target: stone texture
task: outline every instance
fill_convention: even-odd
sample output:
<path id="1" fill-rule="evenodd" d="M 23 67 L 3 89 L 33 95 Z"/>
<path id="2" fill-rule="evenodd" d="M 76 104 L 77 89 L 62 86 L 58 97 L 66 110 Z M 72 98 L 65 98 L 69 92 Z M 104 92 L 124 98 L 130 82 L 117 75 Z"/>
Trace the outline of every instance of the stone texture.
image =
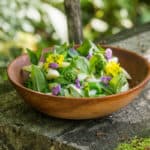
<path id="1" fill-rule="evenodd" d="M 8 92 L 12 90 L 13 90 L 13 88 L 9 81 L 5 81 L 1 80 L 4 82 L 0 83 L 0 95 Z"/>
<path id="2" fill-rule="evenodd" d="M 79 121 L 58 119 L 47 116 L 33 109 L 29 106 L 23 102 L 23 101 L 17 94 L 8 81 L 4 83 L 0 84 L 0 150 L 66 150 L 72 150 L 76 149 L 83 150 L 110 150 L 115 148 L 119 142 L 126 140 L 134 136 L 150 137 L 150 83 L 146 87 L 140 95 L 130 104 L 124 108 L 119 111 L 114 113 L 110 116 L 102 118 L 91 120 L 83 120 Z M 149 57 L 150 51 L 150 28 L 147 27 L 146 31 L 139 32 L 121 40 L 109 44 L 113 45 L 118 46 L 133 50 L 146 56 Z"/>

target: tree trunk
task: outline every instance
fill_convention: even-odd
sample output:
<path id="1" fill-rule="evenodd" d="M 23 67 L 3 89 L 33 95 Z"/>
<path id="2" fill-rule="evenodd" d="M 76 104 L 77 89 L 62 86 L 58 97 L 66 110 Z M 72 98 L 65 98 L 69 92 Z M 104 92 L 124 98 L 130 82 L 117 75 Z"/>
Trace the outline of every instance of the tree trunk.
<path id="1" fill-rule="evenodd" d="M 80 0 L 64 0 L 64 4 L 67 18 L 68 24 L 69 40 L 70 42 L 74 42 L 73 41 L 77 44 L 80 44 L 81 43 L 83 38 L 82 29 L 81 15 L 80 4 Z"/>

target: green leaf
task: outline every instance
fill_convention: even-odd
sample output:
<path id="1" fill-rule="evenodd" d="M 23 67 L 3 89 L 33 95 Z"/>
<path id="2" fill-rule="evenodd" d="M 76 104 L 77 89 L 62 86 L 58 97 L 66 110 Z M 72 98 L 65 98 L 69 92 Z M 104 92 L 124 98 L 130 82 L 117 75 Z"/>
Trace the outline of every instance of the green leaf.
<path id="1" fill-rule="evenodd" d="M 36 56 L 39 63 L 40 57 L 41 59 L 42 49 L 37 49 L 39 50 L 35 51 Z"/>
<path id="2" fill-rule="evenodd" d="M 62 85 L 66 85 L 70 83 L 72 83 L 66 79 L 62 76 L 59 77 L 53 81 Z"/>
<path id="3" fill-rule="evenodd" d="M 64 56 L 64 58 L 66 58 L 68 51 L 68 47 L 67 43 L 65 43 L 61 45 L 56 45 L 54 51 L 54 53 L 60 54 Z"/>
<path id="4" fill-rule="evenodd" d="M 72 97 L 71 96 L 68 89 L 64 89 L 64 96 L 68 97 Z M 62 91 L 62 90 L 61 89 L 61 91 Z"/>
<path id="5" fill-rule="evenodd" d="M 102 91 L 102 89 L 100 85 L 98 84 L 100 83 L 94 82 L 90 82 L 88 83 L 89 85 L 89 89 L 92 90 L 93 89 L 97 90 L 97 93 L 101 93 Z"/>
<path id="6" fill-rule="evenodd" d="M 95 55 L 94 54 L 90 60 L 90 73 L 93 73 L 97 75 L 101 75 L 103 69 L 106 63 L 106 61 L 103 55 L 99 54 Z"/>
<path id="7" fill-rule="evenodd" d="M 109 84 L 112 88 L 114 92 L 115 93 L 121 92 L 120 91 L 124 84 L 125 85 L 127 82 L 127 80 L 124 74 L 123 73 L 119 73 L 119 74 L 115 76 L 111 79 Z"/>
<path id="8" fill-rule="evenodd" d="M 98 48 L 100 53 L 103 54 L 105 53 L 105 49 L 99 45 L 97 45 Z"/>
<path id="9" fill-rule="evenodd" d="M 114 92 L 112 88 L 108 85 L 107 86 L 102 83 L 99 83 L 100 86 L 103 90 L 105 94 L 109 95 L 114 94 Z"/>
<path id="10" fill-rule="evenodd" d="M 39 64 L 38 63 L 38 60 L 36 54 L 32 51 L 29 49 L 27 49 L 28 55 L 30 59 L 30 62 L 35 65 Z"/>
<path id="11" fill-rule="evenodd" d="M 81 55 L 86 56 L 90 53 L 89 52 L 93 53 L 94 52 L 98 52 L 103 48 L 100 49 L 92 42 L 89 40 L 85 40 L 81 45 L 78 49 L 77 47 L 77 50 Z"/>
<path id="12" fill-rule="evenodd" d="M 85 82 L 84 85 L 84 89 L 83 87 L 84 92 L 84 96 L 87 97 L 91 96 L 89 94 L 89 92 L 90 90 L 88 82 Z"/>
<path id="13" fill-rule="evenodd" d="M 90 70 L 91 74 L 93 71 L 94 73 L 96 69 L 95 66 L 98 60 L 97 56 L 94 55 L 90 60 Z"/>
<path id="14" fill-rule="evenodd" d="M 25 87 L 32 89 L 33 89 L 32 81 L 31 78 L 29 78 L 25 81 L 24 85 L 25 83 Z"/>
<path id="15" fill-rule="evenodd" d="M 91 47 L 91 44 L 89 40 L 85 40 L 81 45 L 81 46 L 77 48 L 78 51 L 81 55 L 86 56 L 87 56 Z"/>
<path id="16" fill-rule="evenodd" d="M 83 97 L 83 93 L 81 89 L 76 88 L 73 84 L 70 84 L 68 88 L 69 90 L 70 95 L 74 97 Z"/>
<path id="17" fill-rule="evenodd" d="M 102 94 L 102 88 L 99 83 L 95 82 L 86 82 L 84 85 L 84 89 L 83 87 L 84 91 L 84 95 L 87 97 L 94 97 L 98 96 Z M 96 92 L 94 96 L 92 93 L 92 96 L 90 92 L 92 91 L 95 90 Z"/>
<path id="18" fill-rule="evenodd" d="M 47 90 L 47 84 L 44 74 L 37 66 L 33 65 L 32 64 L 31 78 L 33 88 L 31 89 L 41 92 L 46 92 Z"/>
<path id="19" fill-rule="evenodd" d="M 79 53 L 77 52 L 78 51 L 73 48 L 70 48 L 68 51 L 68 55 L 73 58 L 74 57 L 79 56 Z"/>
<path id="20" fill-rule="evenodd" d="M 55 46 L 55 50 L 57 54 L 61 54 L 68 48 L 67 43 L 65 43 L 61 45 L 57 45 Z"/>
<path id="21" fill-rule="evenodd" d="M 81 56 L 78 56 L 78 58 L 77 56 L 75 60 L 74 58 L 74 65 L 81 71 L 79 72 L 86 73 L 88 74 L 89 72 L 89 61 L 85 58 Z"/>
<path id="22" fill-rule="evenodd" d="M 58 85 L 58 83 L 52 82 L 53 83 L 49 83 L 48 86 L 51 91 L 52 89 L 52 88 Z"/>
<path id="23" fill-rule="evenodd" d="M 40 49 L 36 51 L 35 52 L 27 48 L 27 52 L 30 59 L 30 62 L 35 65 L 37 65 L 41 57 L 42 51 L 42 49 Z"/>
<path id="24" fill-rule="evenodd" d="M 32 68 L 32 65 L 27 65 L 29 66 L 25 66 L 22 68 L 24 71 L 31 72 Z"/>

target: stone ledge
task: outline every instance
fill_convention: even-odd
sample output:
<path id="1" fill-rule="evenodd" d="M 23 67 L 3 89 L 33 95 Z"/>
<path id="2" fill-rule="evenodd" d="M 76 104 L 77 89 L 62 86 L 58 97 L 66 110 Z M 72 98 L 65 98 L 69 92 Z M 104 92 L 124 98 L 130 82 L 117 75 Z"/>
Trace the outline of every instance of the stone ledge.
<path id="1" fill-rule="evenodd" d="M 70 145 L 70 146 L 61 142 L 61 143 L 57 141 L 54 139 L 38 134 L 33 133 L 35 132 L 31 132 L 22 128 L 23 127 L 10 126 L 6 125 L 4 126 L 0 126 L 0 150 L 32 150 L 30 149 L 35 150 L 76 150 L 78 149 Z"/>
<path id="2" fill-rule="evenodd" d="M 55 150 L 60 149 L 65 150 L 69 149 L 92 150 L 110 150 L 115 148 L 118 143 L 136 135 L 137 136 L 150 137 L 150 99 L 150 82 L 146 87 L 140 95 L 129 105 L 117 112 L 116 112 L 109 116 L 103 118 L 91 120 L 76 121 L 72 120 L 66 120 L 53 118 L 36 111 L 26 104 L 23 101 L 16 93 L 13 89 L 8 82 L 0 85 L 0 150 L 25 150 L 29 149 L 36 150 L 43 150 Z M 150 41 L 149 43 L 150 30 L 146 31 L 143 31 L 137 34 L 135 34 L 117 42 L 111 43 L 109 44 L 113 45 L 123 47 L 130 49 L 147 56 L 150 52 Z"/>

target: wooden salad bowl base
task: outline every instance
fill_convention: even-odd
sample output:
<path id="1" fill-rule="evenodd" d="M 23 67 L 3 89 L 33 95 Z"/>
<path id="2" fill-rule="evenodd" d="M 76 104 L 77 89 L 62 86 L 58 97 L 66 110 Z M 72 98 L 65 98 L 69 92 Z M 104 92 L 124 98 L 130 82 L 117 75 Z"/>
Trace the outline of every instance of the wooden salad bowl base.
<path id="1" fill-rule="evenodd" d="M 150 65 L 146 59 L 139 55 L 131 51 L 126 50 L 121 48 L 118 48 L 110 46 L 102 46 L 105 48 L 110 47 L 113 51 L 113 55 L 118 57 L 120 63 L 122 67 L 126 69 L 129 74 L 131 75 L 132 79 L 129 83 L 130 84 L 130 88 L 128 91 L 108 96 L 91 98 L 79 98 L 59 96 L 55 96 L 49 95 L 42 93 L 37 92 L 27 88 L 23 85 L 25 78 L 22 71 L 22 67 L 26 65 L 30 64 L 27 54 L 25 54 L 17 58 L 9 65 L 8 70 L 8 75 L 9 79 L 19 94 L 24 100 L 26 102 L 33 107 L 42 112 L 51 116 L 67 119 L 87 119 L 96 118 L 108 115 L 116 111 L 130 103 L 142 90 L 147 83 L 150 79 Z"/>

